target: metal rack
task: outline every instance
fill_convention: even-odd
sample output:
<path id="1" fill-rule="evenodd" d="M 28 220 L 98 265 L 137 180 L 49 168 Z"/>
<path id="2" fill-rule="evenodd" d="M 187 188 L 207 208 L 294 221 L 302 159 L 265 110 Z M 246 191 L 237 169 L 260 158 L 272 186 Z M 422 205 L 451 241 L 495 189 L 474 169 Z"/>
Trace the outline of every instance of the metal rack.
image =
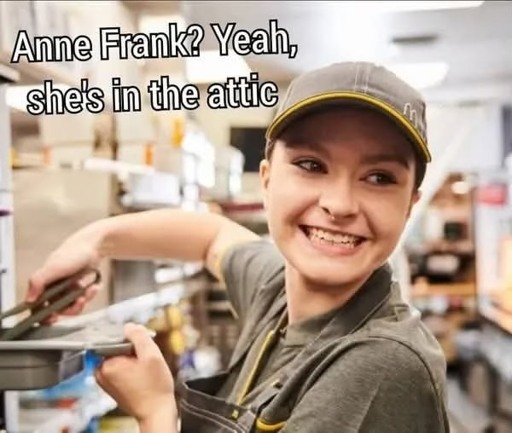
<path id="1" fill-rule="evenodd" d="M 14 245 L 12 209 L 13 203 L 12 195 L 11 166 L 10 162 L 11 142 L 9 109 L 7 105 L 6 94 L 8 85 L 18 80 L 17 72 L 7 67 L 0 65 L 0 131 L 1 135 L 0 140 L 0 307 L 2 311 L 12 307 L 15 303 L 14 264 Z M 17 431 L 18 409 L 17 394 L 13 392 L 0 393 L 0 430 L 9 431 Z"/>

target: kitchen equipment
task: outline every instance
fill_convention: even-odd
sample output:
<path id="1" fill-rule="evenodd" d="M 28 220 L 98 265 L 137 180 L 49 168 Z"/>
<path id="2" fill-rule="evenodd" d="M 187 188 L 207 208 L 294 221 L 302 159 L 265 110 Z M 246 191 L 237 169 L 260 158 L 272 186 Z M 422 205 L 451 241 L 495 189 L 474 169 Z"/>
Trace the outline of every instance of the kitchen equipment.
<path id="1" fill-rule="evenodd" d="M 454 221 L 445 221 L 443 228 L 443 236 L 445 240 L 454 242 L 462 240 L 467 239 L 468 235 L 468 226 L 466 222 Z"/>
<path id="2" fill-rule="evenodd" d="M 123 326 L 105 322 L 99 322 L 89 326 L 77 327 L 40 324 L 53 313 L 61 310 L 72 304 L 79 297 L 83 295 L 86 288 L 100 281 L 100 273 L 95 270 L 86 270 L 50 286 L 35 302 L 29 303 L 25 302 L 0 315 L 1 319 L 20 313 L 26 310 L 33 310 L 32 314 L 11 328 L 0 328 L 0 390 L 26 390 L 47 388 L 65 380 L 82 371 L 84 367 L 84 358 L 86 350 L 103 357 L 133 354 L 133 345 L 125 340 Z"/>
<path id="3" fill-rule="evenodd" d="M 0 314 L 0 321 L 8 317 L 20 314 L 26 311 L 32 311 L 32 314 L 20 322 L 12 328 L 4 331 L 0 336 L 0 341 L 13 340 L 21 336 L 35 325 L 43 322 L 53 314 L 62 310 L 69 306 L 81 296 L 85 294 L 86 289 L 92 285 L 100 282 L 101 278 L 99 271 L 87 269 L 76 274 L 71 277 L 58 281 L 45 290 L 35 302 L 23 302 L 8 310 Z M 84 278 L 94 276 L 94 280 L 84 282 Z"/>
<path id="4" fill-rule="evenodd" d="M 418 265 L 417 276 L 422 276 L 426 277 L 429 283 L 449 283 L 459 281 L 464 278 L 464 274 L 467 270 L 471 263 L 472 258 L 471 254 L 437 251 L 432 251 L 420 257 Z"/>

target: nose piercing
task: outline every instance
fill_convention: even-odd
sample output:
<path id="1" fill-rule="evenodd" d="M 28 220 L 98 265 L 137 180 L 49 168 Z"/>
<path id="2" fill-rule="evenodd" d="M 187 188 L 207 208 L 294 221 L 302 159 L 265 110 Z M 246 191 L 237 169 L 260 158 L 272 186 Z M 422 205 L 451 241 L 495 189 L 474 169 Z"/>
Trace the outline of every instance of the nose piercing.
<path id="1" fill-rule="evenodd" d="M 328 214 L 330 219 L 333 221 L 336 219 L 335 215 L 327 208 L 326 207 L 322 207 L 323 211 Z"/>

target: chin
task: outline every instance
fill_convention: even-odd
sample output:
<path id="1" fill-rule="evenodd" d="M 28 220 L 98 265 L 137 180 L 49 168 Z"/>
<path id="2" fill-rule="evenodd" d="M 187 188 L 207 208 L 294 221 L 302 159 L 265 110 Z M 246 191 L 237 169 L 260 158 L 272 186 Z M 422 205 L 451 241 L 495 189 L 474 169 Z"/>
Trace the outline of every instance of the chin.
<path id="1" fill-rule="evenodd" d="M 306 282 L 308 289 L 314 291 L 320 291 L 346 287 L 364 283 L 383 262 L 381 259 L 386 255 L 386 248 L 382 248 L 381 242 L 374 239 L 366 240 L 351 248 L 343 247 L 335 247 L 331 245 L 315 245 L 304 234 L 302 230 L 294 230 L 281 237 L 274 238 L 280 249 L 298 277 Z"/>
<path id="2" fill-rule="evenodd" d="M 330 288 L 340 288 L 352 285 L 357 282 L 363 282 L 371 272 L 366 273 L 360 272 L 354 273 L 353 269 L 348 269 L 343 266 L 338 266 L 337 269 L 327 269 L 320 267 L 315 267 L 309 266 L 306 268 L 302 268 L 300 273 L 304 279 L 308 282 L 308 286 L 313 290 L 324 290 Z"/>

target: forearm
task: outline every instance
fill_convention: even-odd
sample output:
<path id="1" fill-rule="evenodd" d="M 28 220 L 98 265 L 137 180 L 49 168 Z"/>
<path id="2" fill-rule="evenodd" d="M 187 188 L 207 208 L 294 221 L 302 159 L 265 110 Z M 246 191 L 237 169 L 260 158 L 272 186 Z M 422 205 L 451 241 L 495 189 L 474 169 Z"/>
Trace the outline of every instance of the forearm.
<path id="1" fill-rule="evenodd" d="M 170 410 L 156 414 L 149 419 L 139 422 L 139 427 L 140 433 L 178 433 L 178 426 L 176 412 Z"/>
<path id="2" fill-rule="evenodd" d="M 79 237 L 83 236 L 93 239 L 100 258 L 116 258 L 120 259 L 141 258 L 170 258 L 186 261 L 200 261 L 204 260 L 209 247 L 227 219 L 219 215 L 208 213 L 194 213 L 171 209 L 162 209 L 117 216 L 98 221 L 86 227 L 75 235 Z"/>

